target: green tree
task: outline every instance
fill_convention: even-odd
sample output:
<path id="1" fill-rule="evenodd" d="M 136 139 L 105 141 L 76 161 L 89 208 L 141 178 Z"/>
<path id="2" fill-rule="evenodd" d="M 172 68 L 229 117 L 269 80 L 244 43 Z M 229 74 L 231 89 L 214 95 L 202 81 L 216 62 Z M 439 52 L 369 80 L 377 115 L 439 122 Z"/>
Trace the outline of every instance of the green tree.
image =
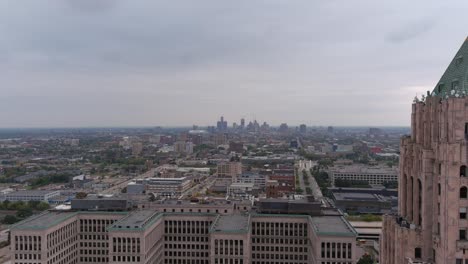
<path id="1" fill-rule="evenodd" d="M 33 212 L 31 208 L 23 208 L 25 209 L 21 209 L 17 211 L 16 216 L 19 218 L 26 218 L 34 214 L 33 213 Z"/>
<path id="2" fill-rule="evenodd" d="M 36 210 L 41 211 L 43 211 L 49 209 L 49 204 L 45 202 L 41 202 L 37 205 Z"/>
<path id="3" fill-rule="evenodd" d="M 37 209 L 37 207 L 40 203 L 40 201 L 36 201 L 30 200 L 32 201 L 28 201 L 28 206 L 32 209 Z"/>
<path id="4" fill-rule="evenodd" d="M 371 256 L 367 254 L 366 254 L 362 256 L 357 263 L 358 264 L 373 264 L 374 262 Z"/>
<path id="5" fill-rule="evenodd" d="M 10 225 L 15 223 L 19 221 L 20 220 L 16 217 L 12 215 L 6 215 L 3 220 L 2 222 L 5 224 L 6 224 Z"/>

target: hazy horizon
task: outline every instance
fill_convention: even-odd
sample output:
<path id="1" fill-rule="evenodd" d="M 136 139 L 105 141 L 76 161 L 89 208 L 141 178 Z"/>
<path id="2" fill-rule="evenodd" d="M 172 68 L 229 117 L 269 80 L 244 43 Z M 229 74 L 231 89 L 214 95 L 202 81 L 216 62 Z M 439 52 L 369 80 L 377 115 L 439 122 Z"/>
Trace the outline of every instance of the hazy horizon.
<path id="1" fill-rule="evenodd" d="M 0 2 L 0 128 L 150 127 L 155 126 L 169 127 L 214 125 L 222 114 L 230 125 L 243 117 L 247 120 L 265 121 L 276 126 L 284 122 L 291 126 L 302 124 L 321 126 L 372 126 L 409 127 L 411 104 L 414 97 L 432 90 L 467 35 L 468 16 L 464 12 L 468 6 L 467 1 L 405 1 L 377 2 L 369 0 L 343 1 L 280 1 L 225 1 L 205 0 L 190 2 L 99 0 L 66 0 L 22 1 L 6 0 Z"/>

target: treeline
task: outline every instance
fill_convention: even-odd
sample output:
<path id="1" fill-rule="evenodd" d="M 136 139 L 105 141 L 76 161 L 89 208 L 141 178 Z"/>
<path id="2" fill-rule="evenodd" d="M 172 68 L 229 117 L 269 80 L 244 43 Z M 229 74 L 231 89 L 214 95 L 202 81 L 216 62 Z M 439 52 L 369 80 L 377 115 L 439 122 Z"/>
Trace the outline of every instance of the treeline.
<path id="1" fill-rule="evenodd" d="M 382 183 L 383 186 L 388 189 L 397 189 L 398 187 L 398 182 L 396 181 L 386 181 Z"/>
<path id="2" fill-rule="evenodd" d="M 45 202 L 35 201 L 31 201 L 27 202 L 19 201 L 11 202 L 7 200 L 0 203 L 0 210 L 16 211 L 16 215 L 7 215 L 0 221 L 4 224 L 9 224 L 7 225 L 13 224 L 24 219 L 33 215 L 34 211 L 43 211 L 49 209 L 49 204 Z"/>
<path id="3" fill-rule="evenodd" d="M 318 166 L 314 166 L 314 168 L 310 170 L 310 171 L 312 175 L 316 181 L 323 195 L 327 197 L 330 197 L 330 193 L 328 189 L 331 185 L 329 180 L 328 173 L 324 171 L 321 171 Z"/>
<path id="4" fill-rule="evenodd" d="M 47 185 L 53 183 L 67 183 L 69 182 L 72 175 L 65 173 L 58 174 L 43 176 L 39 178 L 31 180 L 30 183 L 31 187 L 34 188 Z"/>

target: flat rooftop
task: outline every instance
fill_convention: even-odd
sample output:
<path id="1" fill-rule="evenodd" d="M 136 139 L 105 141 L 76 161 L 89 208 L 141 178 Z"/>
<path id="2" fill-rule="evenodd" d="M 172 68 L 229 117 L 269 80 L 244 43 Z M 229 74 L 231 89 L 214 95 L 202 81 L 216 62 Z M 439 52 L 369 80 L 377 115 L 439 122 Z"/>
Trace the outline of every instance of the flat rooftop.
<path id="1" fill-rule="evenodd" d="M 55 225 L 68 219 L 76 215 L 76 212 L 65 212 L 47 211 L 47 212 L 31 217 L 11 227 L 11 229 L 45 229 Z"/>
<path id="2" fill-rule="evenodd" d="M 93 212 L 90 213 L 85 211 L 47 211 L 40 214 L 33 216 L 22 221 L 14 225 L 12 225 L 10 229 L 40 230 L 49 228 L 80 214 L 113 214 L 125 216 L 128 212 L 107 212 L 103 211 Z"/>
<path id="3" fill-rule="evenodd" d="M 384 174 L 397 175 L 397 171 L 396 168 L 391 168 L 387 166 L 370 166 L 355 164 L 348 166 L 338 165 L 330 168 L 329 171 L 335 173 L 345 173 L 364 174 Z"/>
<path id="4" fill-rule="evenodd" d="M 212 231 L 215 232 L 235 232 L 233 233 L 241 232 L 245 232 L 248 230 L 249 226 L 249 216 L 243 215 L 220 215 L 217 219 L 213 225 Z"/>
<path id="5" fill-rule="evenodd" d="M 109 228 L 114 229 L 142 229 L 146 228 L 149 224 L 154 222 L 155 220 L 160 218 L 161 214 L 155 211 L 151 210 L 144 210 L 140 211 L 136 211 L 116 222 Z"/>
<path id="6" fill-rule="evenodd" d="M 318 234 L 322 235 L 337 236 L 357 236 L 356 231 L 348 224 L 346 222 L 341 216 L 316 216 L 311 218 L 313 224 Z"/>
<path id="7" fill-rule="evenodd" d="M 355 200 L 362 201 L 380 201 L 379 196 L 375 195 L 376 194 L 362 193 L 347 193 L 344 192 L 340 193 L 333 193 L 335 200 L 343 201 L 341 200 L 357 201 Z"/>
<path id="8" fill-rule="evenodd" d="M 17 191 L 8 193 L 9 196 L 15 195 L 20 196 L 34 196 L 43 195 L 51 193 L 57 192 L 57 190 L 19 190 L 21 191 Z"/>

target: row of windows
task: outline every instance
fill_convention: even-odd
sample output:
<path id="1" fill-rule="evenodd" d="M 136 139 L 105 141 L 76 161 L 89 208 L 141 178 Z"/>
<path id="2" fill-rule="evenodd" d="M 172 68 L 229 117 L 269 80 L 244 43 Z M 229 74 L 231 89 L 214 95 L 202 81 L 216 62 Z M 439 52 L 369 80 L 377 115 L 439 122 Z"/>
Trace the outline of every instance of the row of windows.
<path id="1" fill-rule="evenodd" d="M 252 256 L 253 259 L 263 259 L 282 260 L 307 260 L 308 255 L 306 254 L 286 254 L 270 253 L 272 254 L 266 253 L 253 253 Z"/>
<path id="2" fill-rule="evenodd" d="M 252 222 L 252 235 L 281 236 L 307 236 L 308 228 L 306 223 L 289 223 L 267 222 Z"/>
<path id="3" fill-rule="evenodd" d="M 243 259 L 225 259 L 215 258 L 215 264 L 244 264 Z"/>
<path id="4" fill-rule="evenodd" d="M 80 261 L 82 262 L 86 262 L 103 263 L 107 263 L 109 261 L 108 257 L 91 257 L 88 256 L 84 257 L 80 257 Z"/>
<path id="5" fill-rule="evenodd" d="M 95 241 L 100 240 L 106 240 L 107 242 L 108 236 L 107 234 L 96 235 L 92 235 L 80 234 L 80 239 L 83 240 L 91 240 Z"/>
<path id="6" fill-rule="evenodd" d="M 207 258 L 209 256 L 209 252 L 202 252 L 198 251 L 194 252 L 180 251 L 165 251 L 164 254 L 165 256 L 174 257 L 203 257 Z"/>
<path id="7" fill-rule="evenodd" d="M 321 264 L 352 264 L 352 262 L 347 262 L 349 261 L 344 262 L 340 261 L 322 261 Z"/>
<path id="8" fill-rule="evenodd" d="M 133 238 L 125 237 L 113 237 L 113 252 L 123 252 L 140 253 L 140 238 L 131 237 Z"/>
<path id="9" fill-rule="evenodd" d="M 252 246 L 252 251 L 266 251 L 285 252 L 307 252 L 307 247 L 296 247 L 270 246 Z"/>
<path id="10" fill-rule="evenodd" d="M 65 248 L 64 250 L 56 251 L 57 247 L 47 252 L 47 258 L 54 256 L 52 259 L 59 259 L 66 255 L 67 255 L 71 252 L 73 252 L 73 254 L 75 254 L 78 247 L 79 246 L 75 243 Z M 60 248 L 62 247 L 59 244 Z"/>
<path id="11" fill-rule="evenodd" d="M 255 260 L 250 263 L 255 264 L 307 264 L 307 261 L 290 260 L 286 261 L 273 260 L 265 261 L 257 261 Z"/>
<path id="12" fill-rule="evenodd" d="M 15 250 L 30 250 L 28 251 L 35 250 L 41 250 L 41 237 L 39 236 L 15 236 Z"/>
<path id="13" fill-rule="evenodd" d="M 244 246 L 243 240 L 231 240 L 215 239 L 214 245 L 215 247 L 215 254 L 228 255 L 243 255 L 243 244 Z"/>
<path id="14" fill-rule="evenodd" d="M 104 220 L 98 219 L 80 219 L 80 232 L 106 232 L 106 228 L 110 225 L 112 224 L 117 220 L 112 220 L 108 219 Z"/>
<path id="15" fill-rule="evenodd" d="M 196 234 L 208 234 L 209 230 L 210 226 L 211 228 L 212 221 L 176 221 L 169 220 L 165 221 L 165 233 L 168 234 L 173 234 L 171 233 L 180 234 L 185 234 L 189 233 Z"/>
<path id="16" fill-rule="evenodd" d="M 182 244 L 178 243 L 176 244 L 166 244 L 165 243 L 164 248 L 169 249 L 180 249 L 185 250 L 189 249 L 196 250 L 208 250 L 208 244 L 198 244 L 200 243 L 194 244 Z"/>
<path id="17" fill-rule="evenodd" d="M 134 262 L 140 262 L 140 256 L 113 256 L 113 261 L 116 262 L 116 261 L 119 262 L 128 262 L 126 261 L 131 262 L 129 261 Z"/>
<path id="18" fill-rule="evenodd" d="M 89 248 L 96 248 L 100 247 L 103 248 L 107 248 L 108 246 L 108 242 L 80 242 L 80 247 Z"/>
<path id="19" fill-rule="evenodd" d="M 69 243 L 76 241 L 77 237 L 76 238 L 77 230 L 77 221 L 75 221 L 71 223 L 56 230 L 52 232 L 47 235 L 47 249 L 53 248 L 53 251 L 58 250 L 60 250 L 69 245 L 64 243 L 64 241 L 71 242 Z M 58 247 L 58 249 L 56 248 L 54 247 Z"/>
<path id="20" fill-rule="evenodd" d="M 41 258 L 41 254 L 15 254 L 15 259 L 17 260 L 21 260 L 23 259 L 28 260 L 40 260 Z"/>
<path id="21" fill-rule="evenodd" d="M 75 261 L 76 261 L 78 255 L 77 251 L 76 247 L 77 248 L 76 244 L 75 244 L 61 252 L 55 256 L 54 256 L 46 263 L 51 264 L 60 264 L 71 263 Z"/>
<path id="22" fill-rule="evenodd" d="M 166 264 L 209 264 L 209 261 L 205 259 L 206 260 L 200 259 L 165 259 L 164 262 Z"/>
<path id="23" fill-rule="evenodd" d="M 107 255 L 109 254 L 108 250 L 101 250 L 97 249 L 99 250 L 94 249 L 90 250 L 85 249 L 81 249 L 80 252 L 81 255 Z"/>
<path id="24" fill-rule="evenodd" d="M 342 258 L 347 259 L 345 258 L 351 259 L 352 257 L 352 247 L 351 243 L 344 243 L 326 242 L 328 243 L 322 242 L 321 245 L 321 257 L 324 258 Z"/>
<path id="25" fill-rule="evenodd" d="M 199 213 L 205 212 L 208 213 L 212 213 L 212 212 L 216 213 L 220 213 L 220 211 L 223 211 L 226 215 L 228 212 L 228 210 L 226 209 L 222 210 L 216 209 L 215 210 L 207 209 L 201 210 L 203 209 L 197 209 L 196 211 Z M 178 209 L 172 208 L 173 209 L 168 209 L 164 208 L 163 211 L 164 212 L 196 212 L 192 209 L 187 209 L 187 210 L 182 208 L 177 210 Z"/>
<path id="26" fill-rule="evenodd" d="M 172 236 L 170 235 L 166 235 L 165 237 L 165 241 L 173 241 L 192 242 L 208 242 L 209 239 L 208 236 L 202 236 L 204 237 L 196 236 L 184 236 L 176 235 Z"/>
<path id="27" fill-rule="evenodd" d="M 252 240 L 252 244 L 278 244 L 285 245 L 283 244 L 294 245 L 307 245 L 307 239 L 287 238 L 258 238 L 254 237 L 250 240 Z"/>

